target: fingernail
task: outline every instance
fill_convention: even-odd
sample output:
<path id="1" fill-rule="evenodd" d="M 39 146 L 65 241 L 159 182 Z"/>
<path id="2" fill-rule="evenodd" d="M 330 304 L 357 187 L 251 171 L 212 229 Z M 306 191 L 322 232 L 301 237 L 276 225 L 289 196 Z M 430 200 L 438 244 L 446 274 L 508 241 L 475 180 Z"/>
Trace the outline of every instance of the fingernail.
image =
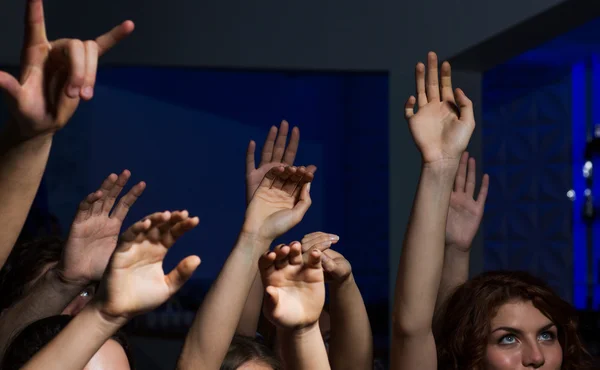
<path id="1" fill-rule="evenodd" d="M 330 238 L 331 241 L 338 241 L 340 239 L 339 236 L 335 235 L 331 235 Z"/>
<path id="2" fill-rule="evenodd" d="M 68 92 L 69 97 L 73 98 L 77 98 L 79 96 L 80 92 L 80 88 L 72 85 L 71 84 L 68 88 Z"/>
<path id="3" fill-rule="evenodd" d="M 93 88 L 88 86 L 83 89 L 83 95 L 88 98 L 94 97 L 93 96 L 94 90 Z"/>

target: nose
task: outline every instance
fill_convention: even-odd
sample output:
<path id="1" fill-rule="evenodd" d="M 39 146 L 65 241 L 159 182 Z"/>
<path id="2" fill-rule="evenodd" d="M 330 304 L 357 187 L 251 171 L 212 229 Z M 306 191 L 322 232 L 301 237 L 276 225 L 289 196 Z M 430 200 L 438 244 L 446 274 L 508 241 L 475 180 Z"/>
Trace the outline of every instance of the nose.
<path id="1" fill-rule="evenodd" d="M 537 369 L 543 366 L 545 362 L 544 356 L 539 343 L 536 342 L 535 344 L 528 345 L 524 348 L 522 353 L 523 355 L 523 364 L 525 367 Z"/>

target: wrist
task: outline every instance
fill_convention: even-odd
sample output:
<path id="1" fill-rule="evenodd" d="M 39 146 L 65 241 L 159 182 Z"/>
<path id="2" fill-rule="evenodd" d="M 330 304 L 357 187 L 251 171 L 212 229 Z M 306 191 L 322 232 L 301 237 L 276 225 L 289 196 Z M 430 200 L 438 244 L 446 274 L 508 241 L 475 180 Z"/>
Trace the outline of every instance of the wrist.
<path id="1" fill-rule="evenodd" d="M 94 322 L 95 326 L 100 332 L 108 334 L 109 338 L 112 335 L 127 323 L 128 319 L 124 317 L 117 317 L 109 315 L 103 312 L 101 302 L 94 300 L 87 305 L 79 314 L 80 315 L 84 314 Z"/>
<path id="2" fill-rule="evenodd" d="M 282 329 L 284 333 L 289 336 L 299 339 L 310 336 L 314 335 L 316 333 L 321 337 L 320 327 L 319 326 L 318 321 L 307 325 L 291 328 L 286 328 Z"/>
<path id="3" fill-rule="evenodd" d="M 354 277 L 352 273 L 351 272 L 348 276 L 339 280 L 334 280 L 330 282 L 330 288 L 336 290 L 343 289 L 347 287 L 352 286 L 356 284 L 355 281 Z"/>
<path id="4" fill-rule="evenodd" d="M 449 176 L 455 177 L 458 168 L 460 163 L 460 158 L 451 158 L 447 159 L 439 160 L 432 162 L 422 162 L 422 171 L 434 174 L 445 176 L 451 175 Z"/>
<path id="5" fill-rule="evenodd" d="M 273 238 L 266 237 L 262 235 L 258 232 L 253 230 L 248 230 L 245 228 L 243 226 L 238 238 L 238 242 L 241 242 L 245 244 L 249 244 L 259 246 L 266 246 L 267 248 L 271 245 L 274 240 Z"/>
<path id="6" fill-rule="evenodd" d="M 459 245 L 455 243 L 449 243 L 445 244 L 446 253 L 450 253 L 457 256 L 458 257 L 468 257 L 470 254 L 470 243 L 467 245 Z"/>
<path id="7" fill-rule="evenodd" d="M 2 136 L 6 143 L 12 146 L 27 142 L 36 145 L 36 147 L 46 145 L 52 142 L 55 132 L 51 130 L 37 133 L 33 132 L 25 132 L 18 120 L 13 117 L 11 117 L 6 123 L 3 129 Z"/>
<path id="8" fill-rule="evenodd" d="M 49 278 L 56 281 L 60 284 L 64 286 L 68 286 L 74 288 L 78 288 L 83 289 L 90 284 L 90 280 L 80 277 L 66 273 L 63 269 L 59 267 L 54 268 L 49 270 L 48 273 Z"/>

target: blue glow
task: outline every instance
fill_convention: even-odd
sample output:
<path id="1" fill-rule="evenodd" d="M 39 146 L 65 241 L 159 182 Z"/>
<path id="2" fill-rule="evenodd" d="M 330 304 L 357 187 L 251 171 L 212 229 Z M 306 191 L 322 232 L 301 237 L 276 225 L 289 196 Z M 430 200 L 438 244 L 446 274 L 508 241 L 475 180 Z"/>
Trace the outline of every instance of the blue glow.
<path id="1" fill-rule="evenodd" d="M 582 212 L 584 201 L 583 193 L 585 186 L 585 182 L 581 172 L 584 161 L 583 155 L 586 143 L 586 121 L 587 117 L 586 102 L 586 70 L 584 61 L 573 65 L 572 70 L 572 158 L 573 188 L 577 195 L 576 199 L 573 203 L 573 228 L 572 232 L 573 244 L 573 265 L 574 279 L 573 302 L 576 308 L 581 309 L 586 308 L 587 285 L 587 273 L 586 230 L 586 226 L 582 217 Z"/>

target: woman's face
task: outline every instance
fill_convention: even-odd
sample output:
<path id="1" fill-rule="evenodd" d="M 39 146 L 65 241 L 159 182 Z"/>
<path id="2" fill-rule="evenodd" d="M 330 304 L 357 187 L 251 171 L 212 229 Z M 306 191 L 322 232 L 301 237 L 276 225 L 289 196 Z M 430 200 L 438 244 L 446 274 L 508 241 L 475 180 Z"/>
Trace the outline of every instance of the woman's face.
<path id="1" fill-rule="evenodd" d="M 114 340 L 110 339 L 101 347 L 87 364 L 83 370 L 130 370 L 129 362 L 125 351 L 121 345 Z"/>
<path id="2" fill-rule="evenodd" d="M 514 301 L 505 304 L 500 307 L 496 315 L 491 321 L 491 332 L 487 346 L 485 362 L 487 370 L 543 369 L 560 370 L 562 363 L 562 349 L 558 340 L 556 326 L 529 301 Z"/>

